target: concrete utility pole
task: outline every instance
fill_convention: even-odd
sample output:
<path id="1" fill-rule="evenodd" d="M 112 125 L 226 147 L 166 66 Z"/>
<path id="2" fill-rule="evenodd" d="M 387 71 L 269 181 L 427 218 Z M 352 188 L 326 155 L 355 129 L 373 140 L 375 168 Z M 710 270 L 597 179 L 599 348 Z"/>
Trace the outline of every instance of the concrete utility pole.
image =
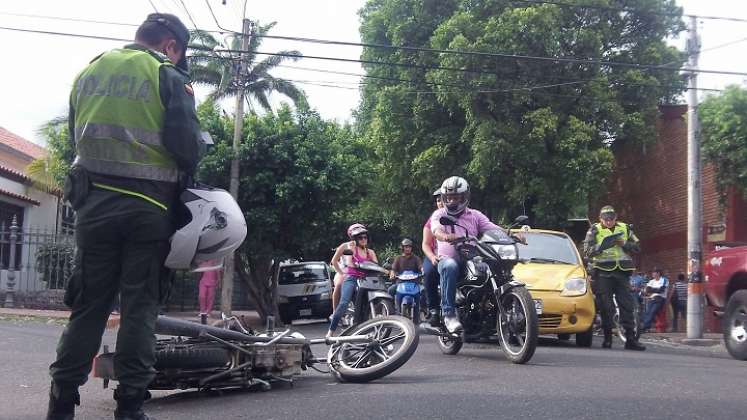
<path id="1" fill-rule="evenodd" d="M 241 57 L 239 67 L 235 81 L 237 85 L 235 116 L 235 124 L 233 140 L 233 157 L 231 161 L 229 193 L 238 201 L 239 179 L 239 149 L 243 127 L 244 102 L 245 96 L 243 81 L 242 79 L 246 71 L 246 52 L 249 47 L 252 29 L 252 23 L 249 19 L 243 18 L 242 33 Z M 235 265 L 233 253 L 225 258 L 225 268 L 222 281 L 221 290 L 221 311 L 228 316 L 232 311 L 232 303 Z"/>
<path id="2" fill-rule="evenodd" d="M 703 333 L 704 290 L 703 278 L 701 270 L 702 254 L 702 200 L 701 177 L 700 137 L 700 128 L 698 114 L 697 75 L 695 71 L 691 71 L 689 75 L 688 92 L 688 136 L 687 140 L 688 178 L 688 272 L 687 335 L 687 339 L 702 339 Z M 689 67 L 697 71 L 700 48 L 700 40 L 697 33 L 697 20 L 696 16 L 691 16 L 687 49 L 689 56 Z"/>

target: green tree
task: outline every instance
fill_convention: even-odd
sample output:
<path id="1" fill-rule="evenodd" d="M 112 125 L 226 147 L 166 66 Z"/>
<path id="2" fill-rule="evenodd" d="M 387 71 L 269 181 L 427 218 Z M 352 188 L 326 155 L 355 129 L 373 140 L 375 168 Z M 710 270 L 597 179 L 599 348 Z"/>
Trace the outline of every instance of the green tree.
<path id="1" fill-rule="evenodd" d="M 237 271 L 241 280 L 246 283 L 261 316 L 276 312 L 273 306 L 271 275 L 279 262 L 288 258 L 308 260 L 321 259 L 327 260 L 331 255 L 331 249 L 342 241 L 346 217 L 362 193 L 358 169 L 362 163 L 356 152 L 357 145 L 351 128 L 323 120 L 316 112 L 309 110 L 294 111 L 284 104 L 276 114 L 268 113 L 263 116 L 252 114 L 245 116 L 240 153 L 240 185 L 238 203 L 244 211 L 248 227 L 248 236 L 236 256 Z M 203 126 L 210 132 L 216 143 L 201 163 L 198 178 L 204 182 L 221 187 L 228 187 L 231 149 L 232 120 L 220 114 L 219 109 L 214 103 L 206 102 L 198 110 Z"/>
<path id="2" fill-rule="evenodd" d="M 704 158 L 713 164 L 718 174 L 716 178 L 721 198 L 725 198 L 728 188 L 735 187 L 741 192 L 743 196 L 747 197 L 747 90 L 736 85 L 727 87 L 722 94 L 707 97 L 699 106 L 699 115 L 701 123 L 702 139 L 702 147 Z"/>
<path id="3" fill-rule="evenodd" d="M 70 135 L 67 123 L 67 116 L 62 116 L 47 122 L 39 128 L 38 133 L 45 139 L 47 152 L 47 156 L 43 158 L 37 159 L 31 162 L 26 169 L 28 176 L 32 178 L 36 184 L 37 188 L 45 190 L 52 189 L 60 189 L 64 184 L 65 179 L 75 158 L 75 151 L 70 140 Z"/>
<path id="4" fill-rule="evenodd" d="M 208 32 L 197 30 L 192 32 L 192 55 L 188 58 L 192 77 L 195 83 L 210 86 L 213 90 L 208 97 L 216 101 L 235 95 L 241 86 L 245 90 L 245 94 L 266 111 L 272 111 L 268 96 L 274 92 L 287 96 L 298 106 L 305 105 L 306 101 L 302 90 L 289 81 L 272 76 L 270 72 L 279 65 L 288 60 L 296 61 L 302 57 L 301 52 L 294 50 L 286 50 L 278 52 L 285 55 L 269 56 L 260 62 L 257 54 L 251 53 L 244 55 L 248 70 L 239 76 L 239 56 L 235 51 L 241 50 L 241 39 L 234 35 L 229 42 L 221 42 Z M 264 26 L 260 25 L 250 40 L 249 51 L 257 51 L 263 40 L 262 36 L 274 27 L 277 22 L 273 22 Z M 220 50 L 232 50 L 228 52 Z"/>
<path id="5" fill-rule="evenodd" d="M 654 142 L 657 105 L 674 100 L 684 86 L 675 69 L 682 63 L 683 55 L 664 41 L 684 28 L 673 0 L 601 0 L 588 3 L 641 11 L 621 13 L 603 8 L 564 7 L 551 4 L 534 4 L 503 0 L 370 0 L 361 12 L 361 34 L 362 42 L 521 55 L 571 57 L 645 64 L 671 64 L 674 70 L 646 70 L 618 67 L 376 48 L 364 48 L 363 59 L 405 63 L 403 67 L 364 64 L 368 74 L 407 81 L 367 79 L 362 92 L 358 126 L 377 155 L 376 194 L 399 197 L 388 210 L 400 216 L 402 230 L 416 233 L 425 215 L 431 211 L 429 192 L 448 175 L 462 175 L 472 182 L 474 203 L 492 218 L 504 221 L 526 209 L 535 224 L 557 226 L 574 208 L 600 192 L 613 165 L 615 148 L 625 142 Z"/>

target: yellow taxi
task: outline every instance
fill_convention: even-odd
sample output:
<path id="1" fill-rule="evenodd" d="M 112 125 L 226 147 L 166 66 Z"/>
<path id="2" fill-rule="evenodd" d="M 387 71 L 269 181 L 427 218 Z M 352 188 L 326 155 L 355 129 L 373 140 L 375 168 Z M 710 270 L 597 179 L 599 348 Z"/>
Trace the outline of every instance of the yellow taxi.
<path id="1" fill-rule="evenodd" d="M 514 277 L 525 284 L 532 295 L 538 315 L 540 334 L 557 334 L 560 339 L 567 339 L 574 333 L 578 347 L 590 347 L 592 342 L 592 325 L 595 315 L 595 307 L 593 295 L 583 260 L 574 242 L 567 234 L 557 231 L 532 229 L 525 225 L 522 229 L 527 245 L 518 244 L 518 258 L 524 262 L 516 265 L 513 271 Z"/>

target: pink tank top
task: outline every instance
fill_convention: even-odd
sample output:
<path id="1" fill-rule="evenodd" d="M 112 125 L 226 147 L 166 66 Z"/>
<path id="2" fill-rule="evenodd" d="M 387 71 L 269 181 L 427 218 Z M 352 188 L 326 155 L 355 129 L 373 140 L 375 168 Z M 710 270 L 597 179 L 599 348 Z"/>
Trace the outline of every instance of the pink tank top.
<path id="1" fill-rule="evenodd" d="M 358 249 L 356 245 L 353 249 L 353 254 L 351 257 L 353 263 L 360 263 L 372 261 L 368 257 L 368 250 L 365 256 L 360 256 L 358 253 Z M 351 265 L 346 265 L 345 269 L 348 276 L 357 277 L 365 277 L 366 273 L 363 271 L 356 268 L 350 264 Z"/>

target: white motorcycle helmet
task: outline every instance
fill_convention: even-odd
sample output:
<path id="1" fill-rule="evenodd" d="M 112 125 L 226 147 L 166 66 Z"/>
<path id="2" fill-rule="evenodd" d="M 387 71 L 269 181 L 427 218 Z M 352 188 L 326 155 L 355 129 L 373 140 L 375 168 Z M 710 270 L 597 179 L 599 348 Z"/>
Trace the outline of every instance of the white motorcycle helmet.
<path id="1" fill-rule="evenodd" d="M 184 226 L 176 231 L 171 239 L 171 248 L 166 260 L 165 266 L 172 269 L 194 269 L 205 261 L 216 260 L 220 261 L 239 247 L 245 238 L 247 233 L 246 221 L 240 208 L 231 195 L 225 190 L 207 187 L 197 187 L 187 189 L 180 195 L 180 200 L 189 212 L 192 219 Z M 201 267 L 198 271 L 207 271 L 218 267 Z"/>
<path id="2" fill-rule="evenodd" d="M 456 176 L 452 176 L 443 181 L 440 191 L 443 204 L 446 209 L 447 214 L 454 217 L 458 217 L 468 206 L 470 198 L 470 187 L 468 183 L 464 178 Z M 450 195 L 458 195 L 459 199 L 458 202 L 448 202 L 446 197 Z"/>

